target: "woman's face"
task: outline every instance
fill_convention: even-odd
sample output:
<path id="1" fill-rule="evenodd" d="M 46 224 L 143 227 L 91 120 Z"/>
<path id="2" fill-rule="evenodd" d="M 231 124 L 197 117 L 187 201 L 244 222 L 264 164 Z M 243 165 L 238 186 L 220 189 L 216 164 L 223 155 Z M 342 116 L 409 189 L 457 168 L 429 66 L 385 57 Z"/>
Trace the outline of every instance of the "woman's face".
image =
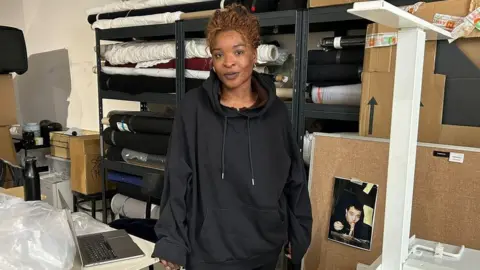
<path id="1" fill-rule="evenodd" d="M 256 61 L 256 51 L 251 45 L 247 44 L 241 34 L 236 31 L 231 30 L 221 32 L 216 35 L 214 43 L 211 49 L 214 69 L 219 78 L 228 89 L 234 89 L 250 83 L 253 68 Z"/>

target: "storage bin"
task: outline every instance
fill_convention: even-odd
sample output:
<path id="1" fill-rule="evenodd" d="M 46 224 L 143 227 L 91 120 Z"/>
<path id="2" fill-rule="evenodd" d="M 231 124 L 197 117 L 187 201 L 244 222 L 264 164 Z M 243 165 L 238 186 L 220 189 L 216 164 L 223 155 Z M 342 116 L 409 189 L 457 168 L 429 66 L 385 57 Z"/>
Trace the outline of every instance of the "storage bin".
<path id="1" fill-rule="evenodd" d="M 61 179 L 66 180 L 70 179 L 71 177 L 71 161 L 68 159 L 53 156 L 49 155 L 44 156 L 47 158 L 48 162 L 49 172 L 52 173 L 57 173 L 60 177 Z"/>

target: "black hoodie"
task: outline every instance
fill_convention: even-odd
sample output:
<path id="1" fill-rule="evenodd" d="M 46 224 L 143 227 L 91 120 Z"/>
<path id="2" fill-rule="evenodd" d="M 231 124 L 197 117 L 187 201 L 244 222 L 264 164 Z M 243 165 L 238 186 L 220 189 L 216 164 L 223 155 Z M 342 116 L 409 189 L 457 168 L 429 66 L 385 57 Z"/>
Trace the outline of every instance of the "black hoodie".
<path id="1" fill-rule="evenodd" d="M 253 108 L 238 110 L 225 107 L 220 104 L 220 82 L 215 73 L 211 72 L 210 78 L 205 81 L 202 87 L 187 92 L 178 109 L 171 137 L 167 163 L 161 216 L 155 229 L 159 240 L 156 244 L 153 256 L 184 266 L 191 270 L 228 270 L 232 269 L 247 270 L 275 261 L 286 243 L 291 242 L 293 261 L 299 264 L 310 243 L 312 216 L 304 166 L 301 155 L 292 131 L 287 108 L 277 97 L 272 79 L 254 72 L 252 79 L 252 88 L 264 99 Z"/>

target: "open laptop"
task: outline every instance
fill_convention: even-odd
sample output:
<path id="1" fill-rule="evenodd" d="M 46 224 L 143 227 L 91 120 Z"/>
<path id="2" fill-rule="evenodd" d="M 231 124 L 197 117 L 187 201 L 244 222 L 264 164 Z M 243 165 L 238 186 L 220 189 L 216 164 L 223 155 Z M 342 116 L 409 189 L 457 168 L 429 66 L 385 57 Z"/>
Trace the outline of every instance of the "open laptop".
<path id="1" fill-rule="evenodd" d="M 75 231 L 70 209 L 60 191 L 59 196 L 62 208 L 66 210 L 69 226 L 73 236 L 77 251 L 79 254 L 80 260 L 83 267 L 87 267 L 116 262 L 129 259 L 137 258 L 145 256 L 142 250 L 138 247 L 125 230 L 117 230 L 99 233 L 77 236 Z"/>

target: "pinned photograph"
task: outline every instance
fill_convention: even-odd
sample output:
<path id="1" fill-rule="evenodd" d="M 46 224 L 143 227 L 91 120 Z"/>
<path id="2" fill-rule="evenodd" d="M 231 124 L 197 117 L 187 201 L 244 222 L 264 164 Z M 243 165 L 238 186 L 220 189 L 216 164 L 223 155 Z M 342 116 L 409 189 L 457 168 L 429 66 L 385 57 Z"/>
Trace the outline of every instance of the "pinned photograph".
<path id="1" fill-rule="evenodd" d="M 366 250 L 371 250 L 374 216 L 378 189 L 378 185 L 364 182 L 358 180 L 335 177 L 335 182 L 328 238 L 333 241 L 341 243 L 350 246 Z"/>

